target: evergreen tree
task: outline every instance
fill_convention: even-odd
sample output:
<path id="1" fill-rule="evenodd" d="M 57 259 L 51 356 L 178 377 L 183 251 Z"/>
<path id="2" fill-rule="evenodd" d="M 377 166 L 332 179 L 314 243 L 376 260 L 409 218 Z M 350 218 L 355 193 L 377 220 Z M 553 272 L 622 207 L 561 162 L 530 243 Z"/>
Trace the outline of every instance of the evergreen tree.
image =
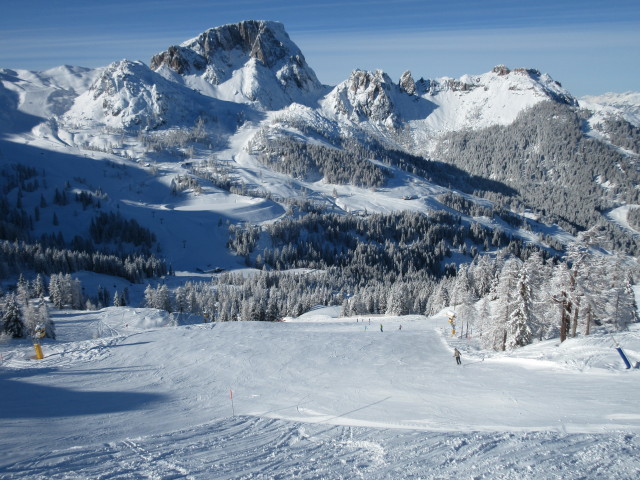
<path id="1" fill-rule="evenodd" d="M 49 310 L 45 301 L 44 298 L 41 297 L 38 302 L 38 319 L 41 324 L 45 326 L 45 337 L 49 338 L 54 339 L 56 338 L 56 334 L 54 321 L 50 317 Z"/>
<path id="2" fill-rule="evenodd" d="M 170 294 L 167 285 L 163 284 L 156 289 L 155 302 L 155 308 L 163 310 L 170 312 L 172 311 Z"/>
<path id="3" fill-rule="evenodd" d="M 571 281 L 571 274 L 566 264 L 567 263 L 561 262 L 554 268 L 551 283 L 552 298 L 557 308 L 557 314 L 549 318 L 549 323 L 547 323 L 547 327 L 550 332 L 549 336 L 560 335 L 560 342 L 566 340 L 570 327 L 570 320 L 573 309 L 572 301 L 568 292 Z"/>
<path id="4" fill-rule="evenodd" d="M 519 276 L 520 265 L 518 260 L 514 258 L 509 258 L 505 263 L 500 273 L 500 279 L 497 288 L 497 298 L 495 308 L 493 312 L 492 320 L 488 326 L 487 335 L 483 343 L 487 346 L 496 350 L 506 350 L 509 331 L 509 325 L 512 313 L 515 311 L 516 307 L 515 303 L 516 299 L 515 291 Z"/>
<path id="5" fill-rule="evenodd" d="M 456 305 L 459 320 L 461 325 L 460 332 L 463 333 L 463 322 L 469 322 L 473 317 L 475 310 L 473 305 L 477 300 L 475 290 L 472 286 L 468 266 L 464 265 L 461 265 L 456 275 L 453 288 L 453 304 Z"/>
<path id="6" fill-rule="evenodd" d="M 13 338 L 23 338 L 27 332 L 23 322 L 22 313 L 20 309 L 16 295 L 13 292 L 6 297 L 2 319 L 3 331 Z"/>
<path id="7" fill-rule="evenodd" d="M 50 278 L 49 287 L 50 299 L 56 309 L 62 309 L 64 300 L 63 287 L 60 281 L 59 275 L 53 274 Z"/>
<path id="8" fill-rule="evenodd" d="M 38 298 L 42 297 L 46 295 L 46 289 L 44 281 L 42 276 L 39 272 L 33 282 L 32 288 L 34 297 Z"/>
<path id="9" fill-rule="evenodd" d="M 30 298 L 30 293 L 28 283 L 24 277 L 22 273 L 18 276 L 18 281 L 16 286 L 16 290 L 19 304 L 25 306 L 28 302 Z"/>
<path id="10" fill-rule="evenodd" d="M 488 295 L 485 295 L 476 305 L 476 316 L 475 314 L 476 322 L 474 323 L 475 327 L 476 333 L 481 339 L 482 344 L 482 337 L 485 336 L 488 329 L 488 326 L 491 320 L 491 304 Z"/>
<path id="11" fill-rule="evenodd" d="M 114 307 L 118 307 L 122 306 L 120 296 L 117 290 L 116 289 L 113 300 L 113 305 Z"/>
<path id="12" fill-rule="evenodd" d="M 267 309 L 265 314 L 266 316 L 265 320 L 272 322 L 278 321 L 279 317 L 279 312 L 276 299 L 274 294 L 270 294 L 269 299 L 267 305 Z"/>
<path id="13" fill-rule="evenodd" d="M 545 339 L 546 327 L 546 319 L 555 316 L 555 305 L 546 284 L 551 276 L 551 270 L 550 266 L 546 264 L 540 252 L 534 252 L 525 262 L 524 269 L 527 276 L 531 292 L 531 308 L 529 324 L 533 335 L 540 340 Z"/>
<path id="14" fill-rule="evenodd" d="M 507 335 L 505 344 L 507 349 L 511 349 L 528 345 L 532 339 L 532 333 L 529 326 L 532 316 L 532 294 L 526 269 L 522 268 L 516 285 L 514 303 L 514 309 L 510 312 L 507 327 Z"/>
<path id="15" fill-rule="evenodd" d="M 144 291 L 144 299 L 145 303 L 144 304 L 146 308 L 156 308 L 155 291 L 151 286 L 152 285 L 148 284 L 147 285 Z"/>
<path id="16" fill-rule="evenodd" d="M 408 299 L 408 292 L 405 284 L 397 281 L 392 287 L 388 298 L 386 314 L 399 316 L 409 314 L 407 299 Z M 352 312 L 358 314 L 366 313 L 363 307 L 356 309 L 361 311 Z"/>

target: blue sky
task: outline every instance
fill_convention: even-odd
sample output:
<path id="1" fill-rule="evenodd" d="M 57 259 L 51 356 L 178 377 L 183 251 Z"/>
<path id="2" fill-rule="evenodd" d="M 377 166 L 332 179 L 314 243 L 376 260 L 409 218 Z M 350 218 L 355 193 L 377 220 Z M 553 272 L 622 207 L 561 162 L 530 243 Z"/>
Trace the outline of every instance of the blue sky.
<path id="1" fill-rule="evenodd" d="M 63 64 L 96 67 L 124 58 L 148 62 L 153 54 L 193 37 L 209 28 L 246 19 L 263 19 L 281 21 L 323 83 L 334 85 L 347 78 L 352 69 L 383 69 L 396 81 L 404 70 L 411 70 L 415 79 L 485 73 L 496 65 L 536 68 L 551 75 L 576 96 L 614 91 L 640 91 L 640 0 L 537 0 L 533 1 L 481 0 L 322 0 L 318 1 L 250 0 L 100 0 L 38 0 L 14 1 L 2 0 L 0 23 L 0 67 L 40 70 Z"/>

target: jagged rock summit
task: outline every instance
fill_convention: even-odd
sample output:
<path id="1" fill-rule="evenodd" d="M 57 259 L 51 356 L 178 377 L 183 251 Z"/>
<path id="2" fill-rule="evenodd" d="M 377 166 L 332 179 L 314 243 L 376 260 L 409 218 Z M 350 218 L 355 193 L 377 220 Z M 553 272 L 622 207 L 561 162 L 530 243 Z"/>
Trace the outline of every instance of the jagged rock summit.
<path id="1" fill-rule="evenodd" d="M 151 68 L 172 81 L 182 82 L 206 95 L 230 101 L 248 103 L 267 110 L 280 109 L 294 102 L 310 104 L 316 101 L 324 88 L 308 65 L 300 49 L 292 42 L 281 23 L 270 21 L 249 20 L 209 29 L 200 35 L 177 46 L 173 46 L 151 58 Z"/>
<path id="2" fill-rule="evenodd" d="M 399 85 L 393 82 L 389 76 L 381 70 L 372 71 L 354 70 L 348 79 L 335 87 L 322 101 L 325 112 L 330 115 L 356 123 L 369 122 L 395 130 L 403 122 L 427 117 L 435 106 L 429 101 L 415 95 L 415 86 L 411 89 L 411 80 L 403 76 L 405 82 Z"/>
<path id="3" fill-rule="evenodd" d="M 144 127 L 155 128 L 169 121 L 178 122 L 184 121 L 186 117 L 194 117 L 201 108 L 196 101 L 186 101 L 185 98 L 196 94 L 163 78 L 138 61 L 121 60 L 113 63 L 105 68 L 88 90 L 78 97 L 72 107 L 62 118 L 62 122 L 67 125 L 86 126 L 101 124 L 116 128 Z M 190 123 L 194 120 L 189 118 Z"/>

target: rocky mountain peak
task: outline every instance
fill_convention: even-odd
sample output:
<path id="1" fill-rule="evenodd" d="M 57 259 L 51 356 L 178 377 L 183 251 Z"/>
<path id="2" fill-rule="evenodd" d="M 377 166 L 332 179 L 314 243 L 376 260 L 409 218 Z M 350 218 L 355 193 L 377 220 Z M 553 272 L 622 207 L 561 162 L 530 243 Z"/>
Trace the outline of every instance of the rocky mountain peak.
<path id="1" fill-rule="evenodd" d="M 282 24 L 271 21 L 249 20 L 210 29 L 196 37 L 177 46 L 173 46 L 151 58 L 151 69 L 158 71 L 165 67 L 178 74 L 187 77 L 198 77 L 210 85 L 219 86 L 231 80 L 236 75 L 243 78 L 242 84 L 236 88 L 251 103 L 256 103 L 267 108 L 281 108 L 294 101 L 303 103 L 308 95 L 321 89 L 321 85 L 312 69 L 308 66 L 300 49 L 291 41 Z M 261 92 L 254 91 L 248 85 L 252 83 L 265 83 L 265 77 L 270 77 L 267 82 L 274 81 L 281 91 L 276 93 L 278 99 L 261 97 Z M 202 88 L 194 86 L 203 93 L 210 94 Z"/>
<path id="2" fill-rule="evenodd" d="M 354 70 L 348 80 L 337 86 L 332 93 L 334 109 L 338 113 L 350 116 L 352 120 L 359 121 L 367 119 L 380 122 L 394 122 L 395 116 L 392 94 L 393 90 L 399 90 L 398 86 L 394 84 L 387 74 L 380 70 L 374 72 L 359 70 Z"/>
<path id="3" fill-rule="evenodd" d="M 399 81 L 399 85 L 402 91 L 410 95 L 414 95 L 416 92 L 416 85 L 414 80 L 410 71 L 405 71 L 401 76 Z"/>
<path id="4" fill-rule="evenodd" d="M 151 68 L 156 70 L 163 64 L 180 74 L 188 73 L 190 67 L 196 71 L 204 69 L 208 65 L 215 63 L 221 55 L 235 51 L 240 52 L 249 58 L 254 58 L 269 68 L 275 66 L 278 61 L 284 59 L 288 53 L 283 40 L 288 41 L 288 36 L 281 24 L 274 22 L 250 20 L 209 29 L 195 38 L 177 46 L 170 46 L 167 50 L 152 57 L 151 62 Z M 300 52 L 294 52 L 294 58 Z"/>
<path id="5" fill-rule="evenodd" d="M 198 116 L 206 115 L 215 100 L 201 95 L 194 91 L 164 78 L 139 61 L 122 60 L 113 63 L 102 70 L 88 90 L 77 97 L 74 104 L 61 118 L 62 125 L 87 126 L 104 125 L 115 128 L 136 130 L 141 129 L 154 129 L 166 124 L 179 125 L 192 125 Z"/>

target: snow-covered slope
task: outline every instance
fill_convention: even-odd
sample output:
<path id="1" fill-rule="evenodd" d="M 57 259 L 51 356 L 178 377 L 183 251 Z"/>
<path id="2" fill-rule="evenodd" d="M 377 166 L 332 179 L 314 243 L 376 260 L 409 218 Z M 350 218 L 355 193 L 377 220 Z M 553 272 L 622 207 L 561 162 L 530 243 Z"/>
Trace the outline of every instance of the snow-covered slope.
<path id="1" fill-rule="evenodd" d="M 217 258 L 214 254 L 183 255 L 171 232 L 188 230 L 186 216 L 192 216 L 199 233 L 209 221 L 275 222 L 287 207 L 286 201 L 309 200 L 335 211 L 355 213 L 409 210 L 427 212 L 445 207 L 435 197 L 451 189 L 451 182 L 440 174 L 439 184 L 422 170 L 383 163 L 374 151 L 378 145 L 411 154 L 431 154 L 443 133 L 512 123 L 525 109 L 547 100 L 573 105 L 577 102 L 552 78 L 535 70 L 499 68 L 479 75 L 416 81 L 408 71 L 396 82 L 383 72 L 354 71 L 349 78 L 332 89 L 322 86 L 298 49 L 278 22 L 249 21 L 210 29 L 196 37 L 153 57 L 150 68 L 141 62 L 122 60 L 96 71 L 66 66 L 40 73 L 6 70 L 0 71 L 0 127 L 7 140 L 0 148 L 1 158 L 8 163 L 20 161 L 62 179 L 49 187 L 50 191 L 69 182 L 76 191 L 99 188 L 112 200 L 109 205 L 151 225 L 148 218 L 163 210 L 174 224 L 163 224 L 163 247 L 189 261 L 181 264 L 188 268 L 195 257 L 205 260 L 204 267 Z M 362 162 L 369 162 L 389 174 L 382 188 L 368 188 L 345 183 L 331 185 L 325 177 L 296 178 L 268 167 L 260 160 L 271 139 L 281 137 L 339 150 L 346 145 L 364 151 Z M 112 164 L 131 166 L 133 175 L 112 181 L 95 166 Z M 191 179 L 193 187 L 178 194 L 171 187 L 179 176 Z M 70 234 L 86 235 L 86 229 L 78 222 L 69 221 Z M 61 158 L 60 164 L 42 163 L 43 158 Z M 24 200 L 32 212 L 39 204 L 33 199 Z M 36 234 L 51 233 L 40 225 Z M 490 204 L 469 196 L 470 202 Z"/>
<path id="2" fill-rule="evenodd" d="M 193 126 L 199 117 L 206 121 L 216 117 L 216 115 L 231 117 L 231 123 L 235 120 L 232 116 L 242 109 L 202 95 L 190 89 L 167 80 L 142 63 L 124 60 L 113 63 L 103 70 L 87 91 L 77 97 L 73 105 L 62 117 L 62 123 L 77 129 L 105 126 L 116 128 L 128 128 L 133 127 L 149 129 L 155 129 L 161 126 Z"/>
<path id="3" fill-rule="evenodd" d="M 390 129 L 395 129 L 404 121 L 415 119 L 424 119 L 433 111 L 434 106 L 431 102 L 412 96 L 392 81 L 388 75 L 382 71 L 371 72 L 354 70 L 348 79 L 337 86 L 322 100 L 323 109 L 330 117 L 355 123 L 372 122 L 385 126 Z"/>
<path id="4" fill-rule="evenodd" d="M 195 38 L 155 55 L 151 61 L 151 67 L 170 80 L 181 82 L 206 95 L 231 101 L 249 103 L 260 108 L 271 110 L 283 108 L 293 102 L 312 104 L 324 89 L 312 69 L 308 66 L 300 49 L 291 41 L 282 24 L 269 21 L 244 21 L 237 24 L 232 24 L 210 29 Z"/>
<path id="5" fill-rule="evenodd" d="M 425 128 L 435 131 L 448 131 L 466 128 L 481 128 L 497 124 L 505 125 L 513 122 L 520 112 L 546 99 L 577 106 L 577 101 L 561 85 L 546 74 L 541 74 L 538 70 L 520 68 L 512 70 L 504 66 L 496 66 L 489 72 L 478 75 L 465 75 L 458 79 L 444 78 L 433 80 L 419 80 L 416 84 L 416 93 L 438 106 L 431 117 L 426 120 Z"/>
<path id="6" fill-rule="evenodd" d="M 50 117 L 64 114 L 72 105 L 76 97 L 86 91 L 103 69 L 88 69 L 80 67 L 61 66 L 41 72 L 35 72 L 24 70 L 18 70 L 0 69 L 0 129 L 4 131 L 21 132 L 28 131 L 38 123 Z"/>
<path id="7" fill-rule="evenodd" d="M 448 78 L 414 80 L 410 71 L 405 72 L 396 84 L 382 71 L 371 72 L 355 70 L 348 79 L 337 86 L 321 100 L 323 114 L 342 124 L 356 125 L 374 135 L 402 149 L 407 147 L 417 153 L 429 153 L 437 140 L 444 133 L 468 129 L 479 129 L 495 125 L 507 125 L 513 123 L 523 111 L 543 101 L 553 101 L 574 106 L 578 104 L 570 93 L 548 75 L 532 69 L 510 69 L 501 65 L 484 74 L 463 76 L 458 79 Z"/>
<path id="8" fill-rule="evenodd" d="M 640 127 L 640 92 L 628 92 L 624 93 L 608 93 L 598 96 L 587 96 L 580 98 L 580 106 L 593 111 L 600 115 L 618 115 L 638 127 Z"/>
<path id="9" fill-rule="evenodd" d="M 347 80 L 339 85 L 323 99 L 324 110 L 355 122 L 366 122 L 371 121 L 391 127 L 398 127 L 398 120 L 409 122 L 413 128 L 423 133 L 439 133 L 467 128 L 482 128 L 496 124 L 503 125 L 512 123 L 522 111 L 541 101 L 552 100 L 577 106 L 577 101 L 550 76 L 531 69 L 516 69 L 512 71 L 504 66 L 497 66 L 490 72 L 479 75 L 466 75 L 458 79 L 444 78 L 429 80 L 421 79 L 415 82 L 410 72 L 405 72 L 396 85 L 383 71 L 369 72 L 355 70 Z"/>
<path id="10" fill-rule="evenodd" d="M 597 335 L 563 343 L 543 342 L 514 352 L 484 357 L 474 346 L 474 339 L 453 339 L 442 334 L 447 319 L 441 316 L 335 318 L 335 312 L 315 311 L 284 323 L 237 322 L 171 327 L 169 318 L 151 309 L 111 308 L 94 312 L 59 312 L 55 317 L 59 339 L 43 343 L 44 361 L 28 360 L 34 349 L 27 343 L 0 347 L 0 414 L 3 434 L 0 438 L 0 473 L 4 479 L 165 478 L 213 479 L 224 478 L 442 478 L 549 479 L 553 478 L 634 479 L 640 469 L 640 421 L 636 398 L 639 370 L 626 370 L 607 335 Z M 616 337 L 631 358 L 640 360 L 640 332 L 635 328 Z M 454 345 L 462 351 L 463 366 L 457 366 L 451 354 Z"/>

